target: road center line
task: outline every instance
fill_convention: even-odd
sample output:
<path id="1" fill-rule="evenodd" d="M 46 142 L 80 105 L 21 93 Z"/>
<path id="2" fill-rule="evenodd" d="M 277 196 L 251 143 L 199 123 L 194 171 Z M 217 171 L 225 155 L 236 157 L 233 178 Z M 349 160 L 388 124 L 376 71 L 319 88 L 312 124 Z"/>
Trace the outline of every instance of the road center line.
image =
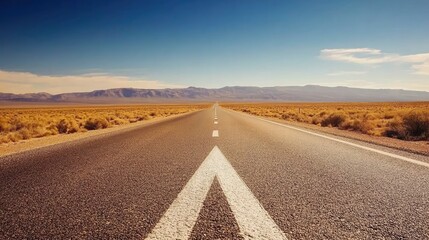
<path id="1" fill-rule="evenodd" d="M 212 137 L 219 137 L 219 131 L 217 130 L 213 130 Z"/>
<path id="2" fill-rule="evenodd" d="M 217 178 L 239 227 L 241 236 L 245 239 L 274 239 L 283 240 L 287 239 L 285 235 L 255 197 L 225 157 L 216 145 L 188 182 L 148 236 L 146 240 L 159 239 L 188 239 L 197 220 L 204 201 L 215 177 Z"/>
<path id="3" fill-rule="evenodd" d="M 305 130 L 295 127 L 269 120 L 253 116 L 248 114 L 243 113 L 239 113 L 248 116 L 273 124 L 291 129 L 309 134 L 327 139 L 345 144 L 355 147 L 378 153 L 387 156 L 408 162 L 425 167 L 429 168 L 429 163 L 424 162 L 410 158 L 391 153 L 365 146 L 346 141 L 342 140 L 332 137 Z"/>
<path id="4" fill-rule="evenodd" d="M 214 121 L 214 124 L 218 124 L 218 121 Z"/>

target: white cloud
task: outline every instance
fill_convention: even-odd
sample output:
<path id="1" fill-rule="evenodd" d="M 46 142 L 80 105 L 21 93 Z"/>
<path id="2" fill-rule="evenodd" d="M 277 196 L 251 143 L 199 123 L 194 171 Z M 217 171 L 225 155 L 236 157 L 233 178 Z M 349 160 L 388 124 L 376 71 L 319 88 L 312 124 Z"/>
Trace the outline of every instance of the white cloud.
<path id="1" fill-rule="evenodd" d="M 415 74 L 424 75 L 429 75 L 429 53 L 424 53 L 408 55 L 401 55 L 393 53 L 383 53 L 381 50 L 368 48 L 353 48 L 351 49 L 322 49 L 320 55 L 321 58 L 329 60 L 347 62 L 359 64 L 364 64 L 369 65 L 373 64 L 394 63 L 407 63 L 412 64 L 412 68 Z"/>
<path id="2" fill-rule="evenodd" d="M 329 76 L 339 76 L 356 75 L 363 75 L 367 73 L 363 71 L 340 71 L 338 72 L 334 72 L 326 74 Z"/>
<path id="3" fill-rule="evenodd" d="M 0 92 L 21 93 L 46 92 L 51 93 L 77 92 L 97 90 L 99 89 L 120 88 L 126 87 L 139 88 L 159 89 L 162 88 L 179 88 L 184 86 L 158 82 L 150 80 L 136 79 L 125 76 L 112 75 L 105 73 L 92 73 L 80 75 L 68 75 L 60 76 L 40 75 L 28 72 L 17 72 L 0 70 Z"/>

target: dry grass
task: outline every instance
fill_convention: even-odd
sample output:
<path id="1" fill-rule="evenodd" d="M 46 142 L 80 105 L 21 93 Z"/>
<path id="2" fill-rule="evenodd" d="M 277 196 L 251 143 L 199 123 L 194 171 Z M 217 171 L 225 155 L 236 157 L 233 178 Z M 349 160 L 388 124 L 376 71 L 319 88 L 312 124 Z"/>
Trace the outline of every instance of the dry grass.
<path id="1" fill-rule="evenodd" d="M 339 129 L 355 131 L 370 135 L 391 137 L 406 140 L 429 140 L 429 102 L 399 102 L 394 103 L 234 103 L 222 104 L 222 106 L 230 109 L 244 112 L 259 116 L 272 117 L 291 121 L 307 123 L 318 125 L 324 127 L 334 127 Z"/>
<path id="2" fill-rule="evenodd" d="M 16 142 L 22 140 L 60 134 L 71 134 L 77 132 L 108 128 L 117 125 L 127 124 L 159 117 L 165 117 L 197 110 L 209 107 L 207 104 L 186 104 L 181 105 L 141 105 L 119 106 L 96 106 L 92 107 L 74 106 L 27 108 L 0 108 L 0 143 Z"/>

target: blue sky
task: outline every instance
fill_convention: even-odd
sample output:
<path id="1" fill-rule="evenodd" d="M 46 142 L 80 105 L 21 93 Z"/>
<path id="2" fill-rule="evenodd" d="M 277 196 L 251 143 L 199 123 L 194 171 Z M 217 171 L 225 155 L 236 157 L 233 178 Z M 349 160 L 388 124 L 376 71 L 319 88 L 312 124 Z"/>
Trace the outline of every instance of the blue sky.
<path id="1" fill-rule="evenodd" d="M 376 1 L 202 1 L 22 1 L 18 0 L 0 2 L 0 92 L 50 92 L 85 91 L 115 87 L 128 87 L 155 88 L 196 86 L 201 87 L 246 86 L 281 86 L 315 84 L 330 86 L 346 86 L 368 88 L 397 88 L 429 91 L 429 1 Z"/>

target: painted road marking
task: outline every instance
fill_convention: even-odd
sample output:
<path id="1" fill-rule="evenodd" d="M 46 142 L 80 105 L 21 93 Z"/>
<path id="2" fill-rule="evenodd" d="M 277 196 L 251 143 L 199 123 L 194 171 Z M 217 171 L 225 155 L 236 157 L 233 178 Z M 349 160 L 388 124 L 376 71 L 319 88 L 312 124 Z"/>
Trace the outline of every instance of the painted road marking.
<path id="1" fill-rule="evenodd" d="M 188 239 L 196 222 L 204 201 L 215 177 L 217 178 L 238 224 L 240 229 L 241 236 L 245 239 L 287 239 L 286 236 L 262 206 L 219 149 L 216 145 L 183 189 L 164 214 L 152 231 L 147 237 L 146 240 L 159 239 Z"/>
<path id="2" fill-rule="evenodd" d="M 218 121 L 214 121 L 214 124 L 218 124 Z"/>
<path id="3" fill-rule="evenodd" d="M 219 137 L 219 131 L 217 130 L 213 130 L 212 137 Z"/>
<path id="4" fill-rule="evenodd" d="M 261 118 L 249 115 L 250 114 L 240 113 L 241 114 L 255 118 L 266 122 L 284 127 L 302 132 L 309 134 L 327 139 L 345 144 L 355 147 L 374 152 L 387 156 L 418 165 L 429 168 L 429 163 L 428 163 L 410 158 L 391 153 L 365 146 L 346 141 L 325 135 L 305 130 L 295 127 Z"/>

